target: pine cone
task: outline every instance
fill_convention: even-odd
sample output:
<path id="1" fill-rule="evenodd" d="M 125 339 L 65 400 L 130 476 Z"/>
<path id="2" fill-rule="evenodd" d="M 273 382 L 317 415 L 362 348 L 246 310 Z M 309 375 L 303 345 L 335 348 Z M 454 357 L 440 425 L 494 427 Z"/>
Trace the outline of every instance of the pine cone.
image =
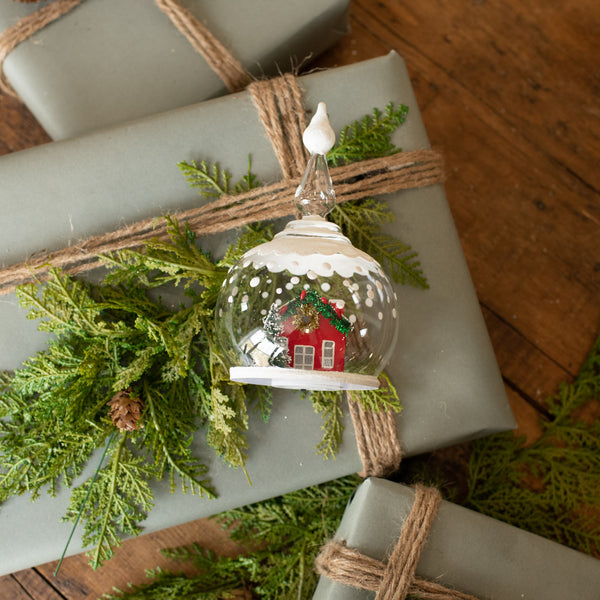
<path id="1" fill-rule="evenodd" d="M 144 406 L 140 398 L 132 398 L 130 395 L 132 389 L 128 388 L 117 393 L 113 397 L 108 403 L 111 408 L 109 414 L 114 425 L 121 431 L 132 431 L 143 428 L 143 424 L 139 423 Z"/>

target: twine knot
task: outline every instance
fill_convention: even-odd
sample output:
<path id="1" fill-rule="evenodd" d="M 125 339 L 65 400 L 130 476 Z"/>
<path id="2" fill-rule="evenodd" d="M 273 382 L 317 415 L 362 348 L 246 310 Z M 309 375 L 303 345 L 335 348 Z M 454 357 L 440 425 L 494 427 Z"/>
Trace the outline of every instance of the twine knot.
<path id="1" fill-rule="evenodd" d="M 414 503 L 401 531 L 399 539 L 386 564 L 380 561 L 364 555 L 357 550 L 348 547 L 345 542 L 329 541 L 323 547 L 315 562 L 316 569 L 319 574 L 341 584 L 365 590 L 378 592 L 377 600 L 405 600 L 408 594 L 424 600 L 479 600 L 474 596 L 450 589 L 440 584 L 417 577 L 415 571 L 440 504 L 441 498 L 439 491 L 434 488 L 416 485 Z"/>

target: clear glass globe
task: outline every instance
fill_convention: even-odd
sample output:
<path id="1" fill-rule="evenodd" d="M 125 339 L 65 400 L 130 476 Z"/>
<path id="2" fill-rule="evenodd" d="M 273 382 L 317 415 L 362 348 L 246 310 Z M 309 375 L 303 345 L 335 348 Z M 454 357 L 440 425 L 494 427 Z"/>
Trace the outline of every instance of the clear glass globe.
<path id="1" fill-rule="evenodd" d="M 319 216 L 313 215 L 289 223 L 272 241 L 250 250 L 230 270 L 223 284 L 216 307 L 216 329 L 219 342 L 230 367 L 230 377 L 234 381 L 297 389 L 339 390 L 344 389 L 376 389 L 379 385 L 378 376 L 388 361 L 396 341 L 398 317 L 395 292 L 377 261 L 353 246 L 336 225 Z"/>

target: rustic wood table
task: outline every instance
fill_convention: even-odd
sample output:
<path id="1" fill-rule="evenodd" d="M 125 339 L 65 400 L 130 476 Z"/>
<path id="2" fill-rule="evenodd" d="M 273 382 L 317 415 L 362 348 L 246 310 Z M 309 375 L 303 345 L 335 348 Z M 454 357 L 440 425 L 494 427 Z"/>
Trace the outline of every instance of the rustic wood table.
<path id="1" fill-rule="evenodd" d="M 447 195 L 520 431 L 535 437 L 537 420 L 545 399 L 555 392 L 559 383 L 574 378 L 600 330 L 600 3 L 596 0 L 425 0 L 417 3 L 400 0 L 353 0 L 351 4 L 351 33 L 315 63 L 320 67 L 333 67 L 380 56 L 394 48 L 405 59 L 433 147 L 444 151 L 447 167 Z M 145 581 L 144 569 L 166 564 L 158 549 L 196 541 L 226 553 L 233 548 L 212 523 L 201 520 L 126 542 L 100 571 L 92 572 L 82 554 L 65 560 L 58 578 L 53 576 L 55 562 L 0 577 L 0 600 L 97 598 L 114 587 Z M 0 154 L 13 152 L 50 141 L 36 121 L 19 102 L 0 95 Z"/>

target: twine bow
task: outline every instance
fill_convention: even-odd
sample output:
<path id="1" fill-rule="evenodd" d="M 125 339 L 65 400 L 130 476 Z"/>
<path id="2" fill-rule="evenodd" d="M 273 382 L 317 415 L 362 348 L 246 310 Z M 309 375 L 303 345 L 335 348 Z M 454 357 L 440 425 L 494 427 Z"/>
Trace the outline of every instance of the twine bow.
<path id="1" fill-rule="evenodd" d="M 194 15 L 175 0 L 155 0 L 156 4 L 223 80 L 230 91 L 248 88 L 282 170 L 283 180 L 235 196 L 223 195 L 216 201 L 172 215 L 186 222 L 197 235 L 216 233 L 236 228 L 256 221 L 273 219 L 293 214 L 294 208 L 291 200 L 307 162 L 302 137 L 306 124 L 300 89 L 296 78 L 289 74 L 270 80 L 251 82 L 251 77 L 237 60 Z M 150 238 L 168 239 L 166 224 L 153 218 L 134 223 L 110 233 L 92 237 L 57 251 L 36 253 L 30 260 L 0 269 L 0 295 L 14 291 L 17 286 L 32 280 L 46 280 L 49 263 L 72 274 L 77 274 L 93 269 L 98 263 L 98 255 L 129 248 L 137 248 Z M 430 150 L 418 150 L 333 168 L 331 174 L 336 190 L 336 201 L 340 202 L 412 188 L 442 183 L 444 177 L 441 155 Z M 397 469 L 401 460 L 401 450 L 397 437 L 394 413 L 390 411 L 372 412 L 363 410 L 353 394 L 348 399 L 360 456 L 363 463 L 362 476 L 382 476 Z M 26 17 L 0 35 L 0 70 L 7 55 L 21 42 L 79 5 L 84 0 L 57 0 Z M 0 71 L 0 89 L 11 95 L 16 94 Z"/>
<path id="2" fill-rule="evenodd" d="M 434 488 L 416 485 L 414 503 L 401 531 L 399 539 L 386 564 L 363 554 L 339 542 L 333 540 L 324 545 L 315 562 L 316 569 L 318 573 L 338 583 L 360 589 L 378 592 L 377 600 L 404 600 L 409 594 L 423 600 L 479 600 L 474 596 L 450 589 L 440 584 L 417 577 L 415 571 L 437 512 L 441 499 L 439 491 Z"/>

